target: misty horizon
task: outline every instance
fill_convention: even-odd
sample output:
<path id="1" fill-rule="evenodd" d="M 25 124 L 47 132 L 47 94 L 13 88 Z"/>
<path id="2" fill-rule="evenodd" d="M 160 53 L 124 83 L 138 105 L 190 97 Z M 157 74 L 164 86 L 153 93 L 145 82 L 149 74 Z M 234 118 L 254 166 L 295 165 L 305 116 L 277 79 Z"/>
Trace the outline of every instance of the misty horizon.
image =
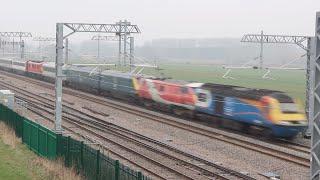
<path id="1" fill-rule="evenodd" d="M 126 19 L 132 23 L 138 25 L 142 33 L 135 36 L 136 44 L 142 44 L 153 39 L 164 38 L 240 38 L 243 34 L 250 33 L 260 33 L 261 29 L 267 34 L 309 35 L 310 36 L 314 35 L 314 25 L 315 13 L 320 5 L 320 1 L 314 0 L 305 1 L 293 0 L 281 0 L 257 1 L 249 0 L 243 1 L 233 0 L 221 1 L 203 0 L 199 1 L 183 0 L 170 1 L 168 0 L 149 0 L 131 1 L 127 0 L 115 1 L 84 0 L 54 1 L 45 1 L 35 0 L 23 1 L 13 0 L 4 2 L 0 18 L 1 26 L 1 31 L 23 31 L 32 32 L 34 36 L 55 36 L 55 23 L 59 22 L 90 23 L 101 23 L 105 24 L 114 23 Z M 78 33 L 72 36 L 75 41 L 88 39 L 86 33 Z"/>

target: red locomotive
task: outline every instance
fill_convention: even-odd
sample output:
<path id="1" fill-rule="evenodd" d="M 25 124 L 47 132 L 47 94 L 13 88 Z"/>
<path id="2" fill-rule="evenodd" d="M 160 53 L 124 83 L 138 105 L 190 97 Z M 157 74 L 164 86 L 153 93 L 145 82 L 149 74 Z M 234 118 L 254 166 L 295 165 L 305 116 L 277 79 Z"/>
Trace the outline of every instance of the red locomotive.
<path id="1" fill-rule="evenodd" d="M 185 113 L 189 114 L 193 112 L 195 105 L 195 94 L 192 88 L 188 86 L 188 83 L 178 82 L 171 82 L 149 79 L 142 78 L 138 80 L 139 88 L 137 88 L 137 92 L 140 98 L 145 105 L 150 107 L 153 106 L 161 107 L 174 112 L 176 114 L 185 114 Z"/>
<path id="2" fill-rule="evenodd" d="M 41 61 L 34 61 L 28 60 L 25 65 L 25 69 L 27 72 L 38 73 L 42 74 L 43 72 L 43 62 Z"/>

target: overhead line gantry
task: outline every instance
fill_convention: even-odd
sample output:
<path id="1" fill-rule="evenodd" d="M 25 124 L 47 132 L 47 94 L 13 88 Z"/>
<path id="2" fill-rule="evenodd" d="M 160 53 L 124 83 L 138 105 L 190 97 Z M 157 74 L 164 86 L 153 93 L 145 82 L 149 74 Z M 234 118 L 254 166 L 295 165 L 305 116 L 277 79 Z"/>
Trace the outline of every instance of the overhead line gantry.
<path id="1" fill-rule="evenodd" d="M 124 24 L 123 23 L 109 24 L 101 24 L 79 23 L 56 23 L 56 60 L 55 64 L 56 68 L 55 77 L 56 77 L 55 88 L 56 103 L 55 104 L 55 131 L 58 133 L 62 133 L 62 128 L 61 124 L 62 116 L 62 80 L 63 76 L 62 72 L 63 60 L 63 48 L 64 50 L 63 42 L 66 38 L 73 34 L 78 32 L 105 33 L 111 33 L 118 34 L 120 37 L 123 33 L 125 35 L 128 33 L 140 33 L 140 30 L 137 25 L 133 25 L 128 23 Z M 68 28 L 71 32 L 65 35 L 64 34 L 64 28 Z M 119 42 L 122 39 L 120 38 Z"/>
<path id="2" fill-rule="evenodd" d="M 281 35 L 265 35 L 262 30 L 261 33 L 262 34 L 246 34 L 242 37 L 241 42 L 256 43 L 260 43 L 260 61 L 259 68 L 262 69 L 263 67 L 263 44 L 267 43 L 271 43 L 290 44 L 295 44 L 297 45 L 306 51 L 307 51 L 307 55 L 310 55 L 309 51 L 310 49 L 310 45 L 311 37 L 309 36 L 301 36 Z M 308 57 L 308 62 L 310 59 L 310 57 Z"/>
<path id="3" fill-rule="evenodd" d="M 32 34 L 29 32 L 0 32 L 0 37 L 7 37 L 11 38 L 9 37 L 13 38 L 18 37 L 20 40 L 19 44 L 21 49 L 21 58 L 25 57 L 24 56 L 24 41 L 21 39 L 24 37 L 32 37 Z M 12 42 L 11 44 L 13 44 L 13 45 L 17 43 Z"/>
<path id="4" fill-rule="evenodd" d="M 32 37 L 32 34 L 29 32 L 0 32 L 0 36 L 3 37 L 20 37 L 18 38 L 27 37 Z"/>
<path id="5" fill-rule="evenodd" d="M 128 55 L 129 59 L 129 65 L 131 69 L 131 66 L 134 62 L 134 37 L 130 36 L 123 36 L 119 35 L 113 36 L 108 36 L 94 35 L 91 40 L 96 40 L 98 43 L 98 52 L 97 59 L 101 58 L 100 57 L 100 41 L 117 41 L 119 45 L 119 49 L 118 56 L 119 60 L 118 64 L 120 65 L 122 52 L 121 52 L 122 47 L 120 46 L 122 45 L 121 41 L 123 41 L 123 49 L 124 65 L 126 65 L 126 64 L 125 60 Z M 128 50 L 127 46 L 124 45 L 128 44 L 129 46 L 129 53 L 127 52 Z"/>
<path id="6" fill-rule="evenodd" d="M 39 37 L 35 37 L 34 36 L 33 41 L 50 41 L 48 42 L 52 41 L 55 41 L 55 38 L 53 37 L 47 37 L 37 36 Z"/>
<path id="7" fill-rule="evenodd" d="M 20 50 L 20 58 L 23 59 L 24 57 L 24 40 L 23 42 L 22 38 L 27 37 L 32 37 L 32 34 L 29 32 L 0 32 L 0 37 L 6 37 L 13 38 L 18 37 L 20 41 L 19 40 Z M 16 43 L 12 43 L 13 45 Z M 4 43 L 0 43 L 1 44 L 2 44 Z M 0 40 L 1 42 L 1 38 Z"/>

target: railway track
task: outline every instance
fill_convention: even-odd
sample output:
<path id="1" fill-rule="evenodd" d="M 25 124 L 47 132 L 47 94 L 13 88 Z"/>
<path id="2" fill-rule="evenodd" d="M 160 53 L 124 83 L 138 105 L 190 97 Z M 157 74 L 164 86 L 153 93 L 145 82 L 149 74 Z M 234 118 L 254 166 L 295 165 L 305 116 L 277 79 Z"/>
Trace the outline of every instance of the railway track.
<path id="1" fill-rule="evenodd" d="M 294 154 L 288 154 L 288 153 L 275 148 L 266 147 L 258 143 L 250 142 L 243 139 L 232 136 L 221 135 L 221 134 L 205 129 L 190 125 L 190 124 L 183 123 L 176 121 L 172 121 L 172 119 L 158 116 L 156 116 L 152 113 L 145 113 L 145 111 L 142 113 L 134 108 L 135 109 L 129 109 L 128 106 L 119 106 L 119 103 L 113 104 L 110 101 L 106 102 L 100 99 L 92 99 L 91 97 L 85 96 L 82 94 L 76 94 L 75 96 L 83 99 L 90 100 L 96 103 L 130 113 L 130 114 L 134 114 L 138 116 L 152 120 L 182 129 L 211 138 L 225 142 L 231 144 L 258 152 L 287 161 L 306 167 L 310 167 L 310 160 L 307 158 L 298 156 Z M 309 153 L 308 149 L 305 149 L 299 145 L 291 146 L 285 145 L 291 149 L 295 149 L 296 152 L 303 153 Z"/>
<path id="2" fill-rule="evenodd" d="M 145 172 L 146 172 L 154 177 L 155 177 L 159 179 L 166 179 L 166 176 L 161 175 L 151 170 L 150 171 L 150 167 L 145 166 L 141 164 L 137 163 L 133 160 L 121 154 L 107 146 L 102 144 L 101 146 L 106 150 L 112 154 L 122 159 L 139 168 Z M 49 111 L 42 107 L 40 107 L 31 103 L 31 107 L 30 105 L 26 108 L 32 112 L 53 123 L 52 117 L 48 116 L 48 114 L 53 116 L 51 111 Z M 80 133 L 76 130 L 73 128 L 67 127 L 69 126 L 62 125 L 63 129 L 64 129 L 74 134 L 81 136 L 81 133 Z M 71 124 L 76 125 L 77 127 L 81 126 L 76 123 L 72 123 L 71 121 Z M 94 132 L 90 131 L 91 133 L 95 134 Z"/>
<path id="3" fill-rule="evenodd" d="M 98 97 L 81 92 L 65 88 L 64 93 L 84 99 L 106 106 L 140 116 L 148 119 L 166 124 L 195 133 L 200 134 L 204 136 L 222 141 L 231 144 L 251 150 L 267 155 L 290 162 L 305 167 L 309 167 L 310 165 L 309 158 L 300 156 L 294 153 L 289 153 L 279 149 L 266 146 L 259 143 L 249 141 L 236 137 L 229 135 L 223 134 L 223 135 L 213 131 L 206 128 L 199 127 L 185 122 L 175 120 L 175 118 L 170 118 L 165 116 L 155 115 L 158 113 L 151 112 L 138 107 L 133 107 L 129 105 L 113 101 L 109 99 Z M 50 84 L 41 82 L 21 76 L 5 73 L 12 77 L 19 78 L 31 83 L 36 84 L 40 86 L 52 89 L 54 85 Z M 289 145 L 284 145 L 298 153 L 301 153 L 307 156 L 308 150 L 304 147 L 300 145 Z M 283 146 L 280 147 L 283 148 Z"/>
<path id="4" fill-rule="evenodd" d="M 63 115 L 63 119 L 74 125 L 81 126 L 82 129 L 104 140 L 109 141 L 129 151 L 137 153 L 137 152 L 131 150 L 139 147 L 143 147 L 153 152 L 151 156 L 148 157 L 142 153 L 139 153 L 140 156 L 155 164 L 167 169 L 185 179 L 209 179 L 213 178 L 224 179 L 254 179 L 248 176 L 205 160 L 187 153 L 163 143 L 134 132 L 119 126 L 105 122 L 105 121 L 90 114 L 71 107 L 67 102 L 63 106 L 64 110 Z M 26 93 L 24 89 L 11 85 L 7 83 L 1 82 L 1 86 L 8 88 L 14 88 L 15 92 L 18 97 L 37 109 L 40 109 L 48 113 L 52 116 L 54 115 L 54 102 L 51 98 L 43 97 L 31 92 Z M 110 139 L 110 133 L 118 139 L 124 139 L 126 146 L 123 145 L 115 141 Z M 168 167 L 168 166 L 160 161 L 166 158 L 169 160 L 174 160 L 175 163 Z M 137 147 L 127 147 L 129 141 L 137 145 Z M 179 166 L 181 166 L 185 169 L 179 171 Z M 108 134 L 108 136 L 101 135 L 102 132 Z M 153 159 L 158 156 L 157 161 Z M 98 129 L 100 133 L 96 133 Z"/>

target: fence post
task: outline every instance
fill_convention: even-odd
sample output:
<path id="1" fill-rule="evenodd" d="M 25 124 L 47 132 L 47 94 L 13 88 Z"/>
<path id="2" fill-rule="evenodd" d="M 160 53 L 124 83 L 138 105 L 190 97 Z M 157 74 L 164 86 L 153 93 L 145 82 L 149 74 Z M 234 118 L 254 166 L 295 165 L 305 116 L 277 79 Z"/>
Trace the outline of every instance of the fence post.
<path id="1" fill-rule="evenodd" d="M 97 150 L 96 161 L 97 162 L 96 167 L 96 179 L 99 180 L 100 178 L 100 150 Z"/>
<path id="2" fill-rule="evenodd" d="M 21 120 L 22 119 L 20 115 L 18 113 L 17 115 L 16 118 L 17 116 L 16 127 L 16 134 L 18 137 L 22 137 L 22 132 L 21 134 L 22 131 L 22 127 L 23 129 L 22 125 Z"/>
<path id="3" fill-rule="evenodd" d="M 83 155 L 84 143 L 85 142 L 81 141 L 80 148 L 80 158 L 81 168 L 83 171 L 84 168 Z"/>
<path id="4" fill-rule="evenodd" d="M 28 124 L 29 128 L 29 136 L 28 134 L 29 137 L 28 146 L 31 151 L 31 146 L 32 142 L 31 144 L 32 138 L 31 137 L 32 131 L 32 127 L 31 123 Z M 29 120 L 29 122 L 30 122 L 30 121 Z"/>
<path id="5" fill-rule="evenodd" d="M 37 127 L 37 154 L 41 156 L 40 152 L 39 148 L 40 150 L 40 139 L 39 135 L 40 127 L 38 123 L 36 127 Z"/>
<path id="6" fill-rule="evenodd" d="M 15 111 L 14 113 L 14 129 L 16 136 L 18 136 L 17 134 L 18 128 L 17 130 L 18 126 L 18 115 Z"/>
<path id="7" fill-rule="evenodd" d="M 15 132 L 16 130 L 16 114 L 13 110 L 12 113 L 13 114 L 12 117 L 12 121 L 13 125 L 12 123 L 12 128 Z"/>
<path id="8" fill-rule="evenodd" d="M 49 142 L 48 137 L 48 132 L 46 129 L 46 135 L 45 136 L 46 140 L 45 151 L 46 157 L 49 158 L 49 153 L 48 148 L 49 150 L 48 145 L 49 144 L 48 140 Z"/>
<path id="9" fill-rule="evenodd" d="M 137 178 L 138 180 L 142 180 L 142 173 L 139 171 L 137 175 L 138 177 Z"/>
<path id="10" fill-rule="evenodd" d="M 1 103 L 0 106 L 0 120 L 3 121 L 4 121 L 3 114 L 3 107 Z"/>
<path id="11" fill-rule="evenodd" d="M 68 136 L 67 139 L 67 148 L 66 159 L 66 163 L 65 163 L 68 168 L 70 164 L 70 162 L 69 164 L 70 158 L 70 136 Z"/>
<path id="12" fill-rule="evenodd" d="M 5 112 L 5 116 L 6 124 L 10 125 L 9 124 L 8 110 L 7 109 L 4 105 Z"/>
<path id="13" fill-rule="evenodd" d="M 61 140 L 62 142 L 62 137 L 61 136 L 63 135 L 59 134 L 56 134 L 56 151 L 58 156 L 62 156 L 62 143 Z"/>
<path id="14" fill-rule="evenodd" d="M 120 165 L 118 160 L 116 160 L 115 163 L 115 180 L 119 180 L 120 173 L 120 169 L 119 171 L 120 168 Z"/>

